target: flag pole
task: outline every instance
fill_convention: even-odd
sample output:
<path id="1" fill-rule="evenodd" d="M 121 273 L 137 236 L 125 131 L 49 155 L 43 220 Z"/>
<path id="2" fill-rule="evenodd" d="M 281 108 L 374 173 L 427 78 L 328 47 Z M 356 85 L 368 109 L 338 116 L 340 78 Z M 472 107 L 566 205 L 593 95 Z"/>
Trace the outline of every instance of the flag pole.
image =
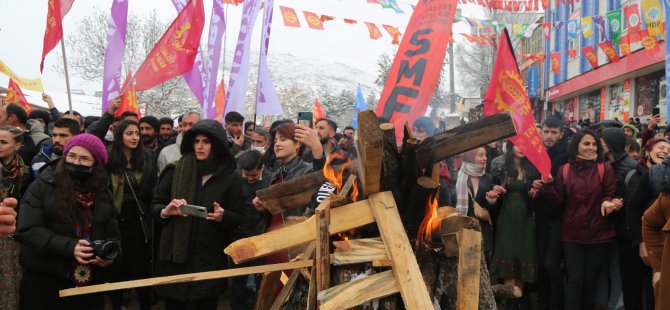
<path id="1" fill-rule="evenodd" d="M 64 43 L 65 39 L 64 37 L 64 33 L 62 33 L 61 41 L 62 53 L 63 62 L 64 66 L 64 70 L 66 85 L 67 93 L 69 108 L 69 112 L 71 115 L 73 110 L 72 105 L 71 92 L 70 88 L 69 79 L 68 68 L 67 64 L 65 47 Z"/>
<path id="2" fill-rule="evenodd" d="M 254 119 L 253 117 L 254 126 L 256 126 L 257 111 L 259 95 L 260 73 L 261 64 L 260 64 L 263 51 L 263 47 L 264 43 L 263 36 L 261 38 L 259 53 L 258 62 L 257 76 L 256 91 L 256 100 L 254 108 Z M 269 9 L 266 7 L 264 7 L 264 11 L 265 10 Z M 265 16 L 265 11 L 264 14 Z"/>

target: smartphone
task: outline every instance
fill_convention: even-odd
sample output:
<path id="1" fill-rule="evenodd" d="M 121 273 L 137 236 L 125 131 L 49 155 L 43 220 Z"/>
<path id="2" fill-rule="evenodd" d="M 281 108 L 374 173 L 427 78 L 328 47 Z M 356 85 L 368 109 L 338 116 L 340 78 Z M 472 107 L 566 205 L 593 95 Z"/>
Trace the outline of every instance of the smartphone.
<path id="1" fill-rule="evenodd" d="M 300 112 L 298 113 L 298 117 L 297 124 L 298 124 L 311 128 L 312 128 L 313 114 L 312 112 Z"/>
<path id="2" fill-rule="evenodd" d="M 653 107 L 652 110 L 651 116 L 658 115 L 660 114 L 660 108 L 658 107 Z"/>
<path id="3" fill-rule="evenodd" d="M 199 217 L 205 219 L 206 219 L 208 213 L 206 208 L 202 206 L 199 206 L 186 204 L 179 207 L 182 214 L 185 214 L 191 216 Z"/>

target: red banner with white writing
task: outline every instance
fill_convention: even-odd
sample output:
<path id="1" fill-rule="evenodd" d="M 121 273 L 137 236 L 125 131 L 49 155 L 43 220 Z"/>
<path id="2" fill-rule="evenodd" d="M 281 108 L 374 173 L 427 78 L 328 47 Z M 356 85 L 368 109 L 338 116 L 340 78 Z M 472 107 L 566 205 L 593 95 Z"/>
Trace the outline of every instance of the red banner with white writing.
<path id="1" fill-rule="evenodd" d="M 178 76 L 190 70 L 193 65 L 200 40 L 204 24 L 204 10 L 202 0 L 191 0 L 182 10 L 154 47 L 135 74 L 135 89 L 138 91 L 149 89 L 168 80 Z"/>
<path id="2" fill-rule="evenodd" d="M 48 0 L 48 6 L 47 17 L 43 42 L 43 49 L 40 67 L 40 72 L 43 71 L 45 57 L 51 50 L 52 51 L 61 39 L 63 34 L 62 25 L 62 20 L 69 11 L 73 4 L 74 0 Z"/>
<path id="3" fill-rule="evenodd" d="M 121 103 L 119 107 L 116 111 L 114 115 L 116 117 L 120 117 L 123 113 L 128 111 L 136 113 L 138 115 L 138 119 L 142 117 L 142 116 L 135 88 L 132 84 L 128 85 L 128 83 L 131 83 L 131 78 L 130 74 L 128 74 L 121 89 L 124 90 Z"/>
<path id="4" fill-rule="evenodd" d="M 522 77 L 519 72 L 517 64 L 506 29 L 501 35 L 496 61 L 486 95 L 483 109 L 484 115 L 488 116 L 506 111 L 511 113 L 518 134 L 510 139 L 519 148 L 543 176 L 550 176 L 551 162 L 537 130 L 530 101 Z"/>
<path id="5" fill-rule="evenodd" d="M 411 125 L 415 119 L 424 115 L 432 96 L 437 83 L 447 49 L 448 41 L 451 36 L 453 22 L 458 0 L 438 0 L 436 1 L 419 1 L 405 31 L 395 58 L 390 70 L 376 110 L 376 114 L 387 119 L 395 125 L 397 142 L 401 142 L 403 135 L 403 129 L 406 122 Z"/>
<path id="6" fill-rule="evenodd" d="M 12 103 L 16 103 L 22 106 L 28 114 L 32 111 L 32 109 L 29 104 L 21 90 L 19 86 L 11 79 L 10 79 L 5 99 L 6 104 Z"/>

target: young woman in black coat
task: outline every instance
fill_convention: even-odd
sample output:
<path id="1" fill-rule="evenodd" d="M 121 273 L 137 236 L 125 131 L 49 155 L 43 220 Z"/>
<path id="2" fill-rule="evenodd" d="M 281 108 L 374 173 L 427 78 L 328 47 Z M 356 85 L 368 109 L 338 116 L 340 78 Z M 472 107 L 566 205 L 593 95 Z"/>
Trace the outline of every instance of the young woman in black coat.
<path id="1" fill-rule="evenodd" d="M 150 205 L 157 180 L 157 172 L 153 152 L 142 146 L 138 124 L 132 120 L 125 120 L 120 122 L 114 132 L 114 141 L 108 149 L 109 163 L 106 167 L 111 179 L 111 187 L 114 200 L 114 206 L 119 214 L 118 219 L 125 255 L 112 269 L 110 273 L 110 280 L 115 282 L 146 278 L 150 276 L 151 252 L 151 230 Z M 149 309 L 151 305 L 151 287 L 136 289 L 141 309 Z M 118 290 L 110 292 L 113 309 L 121 309 L 123 305 L 123 291 Z"/>
<path id="2" fill-rule="evenodd" d="M 161 174 L 152 205 L 153 216 L 163 224 L 160 241 L 156 272 L 160 276 L 200 272 L 226 269 L 228 259 L 223 251 L 242 222 L 243 202 L 242 180 L 236 171 L 236 161 L 227 146 L 226 132 L 219 122 L 212 120 L 202 120 L 185 133 L 181 145 L 182 158 L 174 165 L 168 165 Z M 226 279 L 160 286 L 155 288 L 156 293 L 164 298 L 166 309 L 216 309 L 218 298 L 225 291 Z M 207 217 L 203 218 L 181 214 L 180 207 L 186 204 L 201 206 L 207 209 Z"/>
<path id="3" fill-rule="evenodd" d="M 80 134 L 70 139 L 64 149 L 63 158 L 47 164 L 37 180 L 31 184 L 22 198 L 17 233 L 22 246 L 20 257 L 20 262 L 24 270 L 21 286 L 20 309 L 103 309 L 104 303 L 101 293 L 62 298 L 58 298 L 58 291 L 68 288 L 106 282 L 104 269 L 113 262 L 114 254 L 116 259 L 120 258 L 121 253 L 117 251 L 107 251 L 106 255 L 95 251 L 91 244 L 95 241 L 112 241 L 120 248 L 120 234 L 117 222 L 117 216 L 109 186 L 109 180 L 104 169 L 107 159 L 105 147 L 97 137 L 89 134 Z"/>

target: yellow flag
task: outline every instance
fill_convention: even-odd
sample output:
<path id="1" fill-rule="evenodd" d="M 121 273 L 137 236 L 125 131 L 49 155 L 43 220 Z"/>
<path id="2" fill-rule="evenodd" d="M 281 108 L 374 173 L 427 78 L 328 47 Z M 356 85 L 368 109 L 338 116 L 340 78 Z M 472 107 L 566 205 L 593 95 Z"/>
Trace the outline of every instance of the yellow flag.
<path id="1" fill-rule="evenodd" d="M 37 78 L 38 79 L 31 79 L 21 78 L 8 67 L 4 62 L 0 60 L 0 72 L 6 75 L 11 78 L 14 82 L 22 88 L 38 92 L 43 92 L 43 88 L 42 84 L 41 79 Z"/>
<path id="2" fill-rule="evenodd" d="M 589 17 L 582 17 L 581 20 L 581 25 L 580 25 L 583 37 L 587 38 L 593 33 L 592 31 L 593 21 L 591 16 L 587 16 Z"/>
<path id="3" fill-rule="evenodd" d="M 514 36 L 518 36 L 521 30 L 522 26 L 521 24 L 513 24 L 513 34 Z"/>
<path id="4" fill-rule="evenodd" d="M 647 27 L 650 35 L 655 36 L 663 34 L 662 24 L 663 20 L 663 11 L 660 4 L 659 0 L 643 0 L 641 3 L 642 8 Z"/>

